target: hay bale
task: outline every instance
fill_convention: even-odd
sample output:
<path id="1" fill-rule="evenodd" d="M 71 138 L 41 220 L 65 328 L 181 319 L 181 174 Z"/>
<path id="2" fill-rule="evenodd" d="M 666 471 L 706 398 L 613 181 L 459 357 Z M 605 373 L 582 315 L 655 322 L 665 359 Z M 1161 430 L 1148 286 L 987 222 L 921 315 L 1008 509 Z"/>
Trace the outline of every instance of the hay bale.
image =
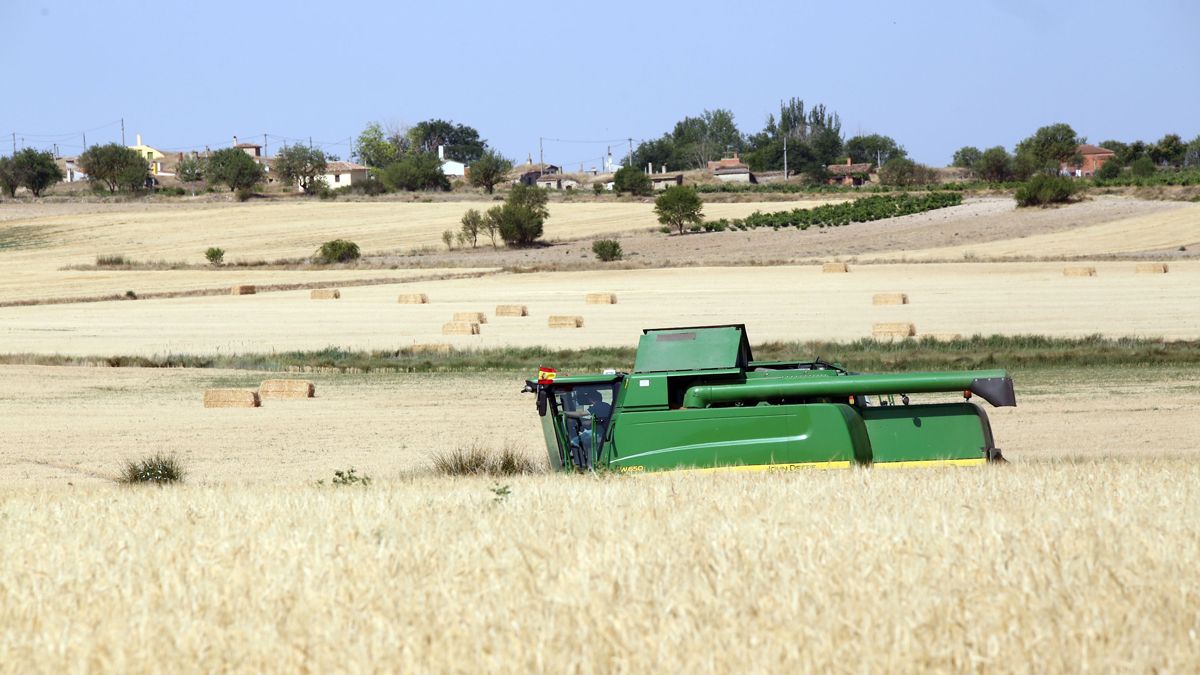
<path id="1" fill-rule="evenodd" d="M 907 294 L 903 293 L 878 293 L 873 296 L 872 305 L 904 305 L 910 303 Z"/>
<path id="2" fill-rule="evenodd" d="M 449 354 L 452 350 L 451 345 L 442 343 L 436 343 L 432 344 L 414 344 L 409 349 L 413 354 L 428 353 Z"/>
<path id="3" fill-rule="evenodd" d="M 523 317 L 528 315 L 528 309 L 526 305 L 497 305 L 495 312 L 496 316 L 515 317 Z"/>
<path id="4" fill-rule="evenodd" d="M 478 323 L 463 321 L 452 321 L 442 325 L 442 335 L 476 335 L 480 333 L 480 327 Z"/>
<path id="5" fill-rule="evenodd" d="M 1063 269 L 1063 275 L 1069 277 L 1091 277 L 1096 276 L 1096 267 L 1068 267 Z"/>
<path id="6" fill-rule="evenodd" d="M 427 304 L 429 301 L 427 295 L 423 293 L 414 293 L 412 294 L 403 294 L 399 295 L 398 302 L 400 304 Z"/>
<path id="7" fill-rule="evenodd" d="M 1141 273 L 1162 274 L 1168 273 L 1169 269 L 1167 263 L 1137 263 L 1135 272 L 1141 274 Z"/>
<path id="8" fill-rule="evenodd" d="M 482 312 L 455 312 L 452 321 L 457 322 L 464 322 L 480 324 L 488 323 L 487 322 L 486 314 Z"/>
<path id="9" fill-rule="evenodd" d="M 315 386 L 313 382 L 307 380 L 285 379 L 264 380 L 260 385 L 258 393 L 261 400 L 274 399 L 303 399 L 315 397 Z"/>
<path id="10" fill-rule="evenodd" d="M 548 321 L 549 328 L 579 328 L 583 327 L 583 317 L 579 316 L 555 315 L 550 315 Z"/>
<path id="11" fill-rule="evenodd" d="M 256 285 L 236 285 L 231 288 L 231 295 L 239 296 L 242 295 L 251 295 L 256 294 Z"/>
<path id="12" fill-rule="evenodd" d="M 874 338 L 901 338 L 912 337 L 916 335 L 916 330 L 914 324 L 901 322 L 873 323 L 872 334 Z"/>
<path id="13" fill-rule="evenodd" d="M 617 304 L 617 297 L 615 293 L 588 293 L 586 296 L 586 304 L 601 304 L 608 305 Z"/>
<path id="14" fill-rule="evenodd" d="M 832 262 L 830 263 L 824 263 L 822 267 L 822 273 L 848 273 L 849 271 L 848 264 L 843 262 Z"/>
<path id="15" fill-rule="evenodd" d="M 209 389 L 204 392 L 204 408 L 249 408 L 262 406 L 258 391 L 249 389 Z"/>
<path id="16" fill-rule="evenodd" d="M 324 299 L 340 299 L 340 289 L 313 289 L 310 294 L 310 298 L 315 300 Z"/>

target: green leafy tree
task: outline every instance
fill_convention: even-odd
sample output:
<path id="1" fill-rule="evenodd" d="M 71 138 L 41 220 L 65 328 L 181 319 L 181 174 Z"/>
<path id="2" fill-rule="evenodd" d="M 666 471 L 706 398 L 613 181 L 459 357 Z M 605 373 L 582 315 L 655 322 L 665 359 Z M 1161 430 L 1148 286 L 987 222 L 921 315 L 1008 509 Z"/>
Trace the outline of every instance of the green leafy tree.
<path id="1" fill-rule="evenodd" d="M 1200 135 L 1199 135 L 1187 144 L 1184 157 L 1184 166 L 1190 168 L 1200 166 Z"/>
<path id="2" fill-rule="evenodd" d="M 1129 145 L 1123 142 L 1115 140 L 1106 140 L 1101 143 L 1100 147 L 1110 150 L 1115 154 L 1114 159 L 1109 161 L 1116 161 L 1122 166 L 1126 166 L 1128 162 Z"/>
<path id="3" fill-rule="evenodd" d="M 450 184 L 441 167 L 441 162 L 434 153 L 421 153 L 419 154 L 408 154 L 384 168 L 380 175 L 381 180 L 389 189 L 397 191 L 441 190 L 446 191 L 450 190 Z"/>
<path id="4" fill-rule="evenodd" d="M 1114 159 L 1110 159 L 1102 164 L 1095 172 L 1095 177 L 1101 179 L 1114 179 L 1120 176 L 1122 168 L 1120 164 Z"/>
<path id="5" fill-rule="evenodd" d="M 870 163 L 881 166 L 893 157 L 907 157 L 907 151 L 889 136 L 873 134 L 864 136 L 855 136 L 846 141 L 844 150 L 854 163 Z"/>
<path id="6" fill-rule="evenodd" d="M 470 164 L 478 160 L 486 150 L 486 141 L 480 138 L 479 132 L 472 127 L 440 119 L 432 119 L 418 123 L 407 132 L 414 153 L 431 153 L 435 155 L 439 146 L 444 146 L 445 157 Z"/>
<path id="7" fill-rule="evenodd" d="M 460 233 L 463 237 L 465 242 L 469 242 L 474 249 L 477 245 L 478 239 L 480 235 L 484 230 L 485 217 L 477 209 L 470 209 L 462 216 Z"/>
<path id="8" fill-rule="evenodd" d="M 487 150 L 469 166 L 469 176 L 471 185 L 484 188 L 488 194 L 493 194 L 495 185 L 501 182 L 512 168 L 514 163 L 494 151 Z"/>
<path id="9" fill-rule="evenodd" d="M 324 242 L 314 255 L 314 261 L 324 264 L 343 263 L 358 260 L 361 256 L 359 246 L 351 241 L 340 239 Z"/>
<path id="10" fill-rule="evenodd" d="M 619 193 L 626 192 L 638 196 L 645 196 L 651 194 L 653 187 L 650 178 L 639 169 L 631 166 L 618 169 L 614 175 L 614 191 Z"/>
<path id="11" fill-rule="evenodd" d="M 982 151 L 975 147 L 971 146 L 964 146 L 955 152 L 952 161 L 952 166 L 968 169 L 974 169 L 982 155 Z"/>
<path id="12" fill-rule="evenodd" d="M 689 186 L 672 186 L 663 191 L 661 195 L 655 200 L 654 210 L 660 223 L 676 229 L 682 235 L 689 224 L 699 224 L 703 222 L 703 203 L 695 189 Z"/>
<path id="13" fill-rule="evenodd" d="M 263 180 L 265 173 L 262 166 L 241 149 L 233 148 L 226 148 L 212 153 L 206 163 L 205 174 L 207 181 L 211 184 L 227 186 L 232 191 L 236 191 L 245 195 Z"/>
<path id="14" fill-rule="evenodd" d="M 46 189 L 62 180 L 65 175 L 56 163 L 51 152 L 42 152 L 32 148 L 24 148 L 13 157 L 13 166 L 20 183 L 29 190 L 34 197 L 39 197 Z"/>
<path id="15" fill-rule="evenodd" d="M 91 181 L 101 181 L 111 193 L 120 189 L 138 190 L 143 188 L 149 175 L 149 168 L 145 159 L 135 150 L 116 143 L 92 146 L 79 156 L 78 163 Z"/>
<path id="16" fill-rule="evenodd" d="M 1039 128 L 1035 133 L 1018 144 L 1016 154 L 1021 163 L 1018 169 L 1031 168 L 1035 171 L 1051 174 L 1057 174 L 1062 163 L 1077 165 L 1082 161 L 1077 148 L 1083 141 L 1068 124 L 1058 123 Z"/>
<path id="17" fill-rule="evenodd" d="M 219 247 L 209 247 L 205 252 L 206 259 L 214 266 L 220 266 L 223 262 L 225 251 Z"/>
<path id="18" fill-rule="evenodd" d="M 1150 150 L 1151 159 L 1157 164 L 1175 167 L 1179 167 L 1183 165 L 1187 147 L 1178 134 L 1167 134 L 1154 145 Z"/>
<path id="19" fill-rule="evenodd" d="M 937 181 L 937 173 L 929 167 L 905 158 L 896 157 L 891 159 L 880 168 L 879 173 L 880 182 L 884 185 L 899 186 L 926 185 Z"/>
<path id="20" fill-rule="evenodd" d="M 975 172 L 982 179 L 991 182 L 1004 182 L 1010 180 L 1013 174 L 1012 157 L 1003 146 L 995 146 L 982 152 L 976 165 Z"/>
<path id="21" fill-rule="evenodd" d="M 11 198 L 15 197 L 16 191 L 20 185 L 20 181 L 17 175 L 14 167 L 12 158 L 6 157 L 0 157 L 0 189 Z"/>
<path id="22" fill-rule="evenodd" d="M 593 252 L 600 261 L 607 262 L 619 260 L 623 257 L 623 252 L 619 242 L 611 239 L 594 240 L 592 247 Z"/>
<path id="23" fill-rule="evenodd" d="M 1043 174 L 1035 174 L 1023 185 L 1015 191 L 1014 197 L 1020 207 L 1039 206 L 1046 206 L 1058 203 L 1067 203 L 1079 188 L 1079 184 L 1066 177 Z"/>
<path id="24" fill-rule="evenodd" d="M 204 179 L 204 162 L 197 157 L 191 156 L 187 156 L 180 160 L 176 166 L 176 178 L 183 183 L 196 183 Z"/>
<path id="25" fill-rule="evenodd" d="M 546 191 L 535 186 L 517 185 L 510 191 L 504 205 L 490 208 L 486 217 L 496 224 L 497 231 L 506 244 L 513 247 L 525 247 L 534 245 L 542 236 L 544 222 L 549 216 Z"/>
<path id="26" fill-rule="evenodd" d="M 328 162 L 323 151 L 302 145 L 284 146 L 277 154 L 275 158 L 275 170 L 283 181 L 296 184 L 305 194 L 314 194 L 325 186 L 323 178 Z"/>
<path id="27" fill-rule="evenodd" d="M 362 164 L 375 169 L 380 169 L 396 161 L 400 153 L 400 148 L 386 137 L 384 130 L 377 122 L 371 122 L 359 135 L 354 144 L 354 154 Z"/>
<path id="28" fill-rule="evenodd" d="M 1154 161 L 1148 156 L 1143 155 L 1129 164 L 1130 172 L 1133 176 L 1141 178 L 1148 177 L 1154 174 L 1156 170 Z"/>

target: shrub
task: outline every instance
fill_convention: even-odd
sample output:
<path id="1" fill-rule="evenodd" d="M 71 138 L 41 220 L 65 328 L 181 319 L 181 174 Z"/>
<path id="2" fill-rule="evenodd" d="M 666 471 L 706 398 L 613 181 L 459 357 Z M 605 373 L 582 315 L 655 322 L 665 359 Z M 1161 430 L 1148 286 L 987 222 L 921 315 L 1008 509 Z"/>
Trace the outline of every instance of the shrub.
<path id="1" fill-rule="evenodd" d="M 355 468 L 352 467 L 345 471 L 335 470 L 334 477 L 331 482 L 334 486 L 347 486 L 358 485 L 364 487 L 369 486 L 372 481 L 371 477 L 366 475 L 358 475 Z"/>
<path id="2" fill-rule="evenodd" d="M 1130 165 L 1130 172 L 1134 177 L 1143 178 L 1151 176 L 1155 173 L 1156 169 L 1153 161 L 1148 157 L 1143 156 L 1133 161 Z"/>
<path id="3" fill-rule="evenodd" d="M 252 189 L 248 188 L 238 188 L 235 193 L 235 196 L 238 202 L 243 202 L 247 201 L 254 196 Z"/>
<path id="4" fill-rule="evenodd" d="M 604 184 L 599 182 L 595 182 L 592 184 L 592 188 L 595 195 L 601 195 L 604 191 Z"/>
<path id="5" fill-rule="evenodd" d="M 535 186 L 515 185 L 509 193 L 503 205 L 488 210 L 487 219 L 494 223 L 500 236 L 509 246 L 518 247 L 532 246 L 542 237 L 544 220 L 549 216 L 546 191 Z"/>
<path id="6" fill-rule="evenodd" d="M 449 250 L 453 249 L 454 236 L 454 232 L 451 230 L 444 230 L 441 236 L 442 240 Z"/>
<path id="7" fill-rule="evenodd" d="M 614 173 L 614 191 L 620 193 L 627 192 L 636 196 L 645 196 L 650 195 L 653 189 L 650 178 L 639 169 L 632 167 L 623 167 Z"/>
<path id="8" fill-rule="evenodd" d="M 323 243 L 314 255 L 314 260 L 319 263 L 326 264 L 350 262 L 361 258 L 360 250 L 357 244 L 347 240 L 337 239 Z"/>
<path id="9" fill-rule="evenodd" d="M 463 216 L 461 220 L 461 228 L 460 233 L 465 242 L 469 242 L 474 249 L 477 245 L 479 236 L 485 229 L 485 217 L 477 209 L 469 209 Z"/>
<path id="10" fill-rule="evenodd" d="M 1044 206 L 1052 204 L 1069 202 L 1078 188 L 1075 182 L 1068 178 L 1043 174 L 1035 174 L 1026 183 L 1017 189 L 1014 196 L 1019 206 L 1025 207 L 1034 206 Z"/>
<path id="11" fill-rule="evenodd" d="M 1121 165 L 1116 161 L 1111 159 L 1100 166 L 1095 173 L 1095 178 L 1107 180 L 1118 178 L 1121 173 Z"/>
<path id="12" fill-rule="evenodd" d="M 450 182 L 441 169 L 441 163 L 434 154 L 430 153 L 407 154 L 383 169 L 380 174 L 382 182 L 389 188 L 397 191 L 438 190 L 450 190 Z"/>
<path id="13" fill-rule="evenodd" d="M 215 266 L 222 265 L 225 252 L 224 249 L 217 247 L 210 247 L 205 252 L 205 256 L 209 263 Z"/>
<path id="14" fill-rule="evenodd" d="M 452 476 L 491 475 L 498 476 L 539 473 L 540 469 L 534 462 L 511 446 L 507 446 L 495 453 L 488 451 L 476 443 L 465 448 L 461 447 L 449 453 L 441 453 L 433 455 L 433 466 L 435 471 L 442 474 Z"/>
<path id="15" fill-rule="evenodd" d="M 892 186 L 923 185 L 934 183 L 938 180 L 936 171 L 927 166 L 912 161 L 906 158 L 895 157 L 887 161 L 879 170 L 880 184 Z"/>
<path id="16" fill-rule="evenodd" d="M 606 262 L 620 260 L 623 256 L 623 252 L 620 245 L 617 241 L 611 239 L 595 240 L 592 246 L 593 252 L 599 260 Z"/>
<path id="17" fill-rule="evenodd" d="M 121 254 L 106 254 L 102 255 L 97 255 L 95 263 L 97 267 L 114 267 L 125 266 L 131 264 L 131 260 L 127 259 Z"/>
<path id="18" fill-rule="evenodd" d="M 138 297 L 135 292 L 131 290 L 127 290 L 123 296 L 127 299 L 134 300 Z"/>
<path id="19" fill-rule="evenodd" d="M 170 454 L 157 453 L 140 461 L 126 460 L 117 481 L 124 484 L 138 484 L 151 483 L 162 484 L 180 482 L 185 478 L 185 472 L 181 463 L 175 455 Z"/>

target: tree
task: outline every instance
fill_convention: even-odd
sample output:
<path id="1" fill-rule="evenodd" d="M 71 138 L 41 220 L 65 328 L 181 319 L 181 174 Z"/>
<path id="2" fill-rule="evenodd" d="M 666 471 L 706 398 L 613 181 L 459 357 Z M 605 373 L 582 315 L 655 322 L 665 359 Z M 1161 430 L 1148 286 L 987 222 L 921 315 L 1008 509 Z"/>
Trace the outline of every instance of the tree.
<path id="1" fill-rule="evenodd" d="M 846 141 L 844 149 L 854 163 L 869 163 L 881 166 L 893 157 L 908 157 L 905 149 L 897 144 L 895 140 L 887 136 L 876 134 L 864 136 L 855 136 Z"/>
<path id="2" fill-rule="evenodd" d="M 389 189 L 410 191 L 427 190 L 450 190 L 450 184 L 441 167 L 441 163 L 433 153 L 407 154 L 384 168 L 381 174 L 381 180 Z"/>
<path id="3" fill-rule="evenodd" d="M 1099 166 L 1094 175 L 1097 179 L 1114 179 L 1119 177 L 1121 173 L 1121 165 L 1114 159 L 1109 159 Z"/>
<path id="4" fill-rule="evenodd" d="M 192 156 L 186 156 L 177 163 L 175 172 L 178 180 L 183 183 L 194 183 L 203 180 L 204 176 L 204 164 L 199 158 Z"/>
<path id="5" fill-rule="evenodd" d="M 880 183 L 884 185 L 900 186 L 919 185 L 934 183 L 937 179 L 936 171 L 927 166 L 912 161 L 906 158 L 894 157 L 884 164 L 879 171 Z"/>
<path id="6" fill-rule="evenodd" d="M 1129 145 L 1123 142 L 1115 140 L 1106 140 L 1101 143 L 1100 147 L 1113 151 L 1115 156 L 1109 162 L 1116 161 L 1119 165 L 1124 166 L 1128 164 Z"/>
<path id="7" fill-rule="evenodd" d="M 321 149 L 313 149 L 303 145 L 284 146 L 277 154 L 275 158 L 275 170 L 283 181 L 296 184 L 305 194 L 313 194 L 325 186 L 323 176 L 327 167 L 327 158 Z"/>
<path id="8" fill-rule="evenodd" d="M 241 149 L 235 148 L 226 148 L 215 152 L 207 160 L 205 172 L 206 179 L 210 184 L 225 185 L 232 191 L 247 192 L 262 181 L 265 173 L 262 166 Z"/>
<path id="9" fill-rule="evenodd" d="M 699 224 L 703 222 L 703 204 L 698 194 L 694 188 L 689 186 L 673 186 L 666 189 L 655 201 L 654 210 L 658 217 L 659 222 L 676 229 L 679 234 L 683 234 L 688 224 Z"/>
<path id="10" fill-rule="evenodd" d="M 1012 159 L 1003 146 L 996 146 L 982 152 L 976 165 L 975 172 L 982 179 L 991 182 L 1004 182 L 1010 180 L 1013 172 Z"/>
<path id="11" fill-rule="evenodd" d="M 1180 136 L 1176 134 L 1167 134 L 1154 145 L 1150 150 L 1151 159 L 1157 164 L 1175 167 L 1179 167 L 1183 165 L 1187 147 L 1183 142 Z"/>
<path id="12" fill-rule="evenodd" d="M 6 157 L 0 157 L 0 189 L 11 198 L 15 197 L 16 190 L 20 185 L 20 181 L 15 171 L 12 158 Z"/>
<path id="13" fill-rule="evenodd" d="M 653 188 L 650 178 L 639 169 L 632 167 L 623 167 L 614 173 L 614 190 L 619 193 L 627 192 L 636 196 L 645 196 L 650 194 Z"/>
<path id="14" fill-rule="evenodd" d="M 474 249 L 477 245 L 478 237 L 484 229 L 484 217 L 477 209 L 469 209 L 462 218 L 461 223 L 461 234 L 466 242 L 469 242 Z"/>
<path id="15" fill-rule="evenodd" d="M 469 164 L 478 160 L 486 150 L 486 141 L 480 138 L 478 131 L 472 127 L 440 119 L 431 119 L 417 124 L 409 130 L 408 137 L 414 153 L 437 153 L 438 146 L 444 146 L 445 157 Z"/>
<path id="16" fill-rule="evenodd" d="M 385 133 L 382 127 L 376 122 L 371 122 L 360 134 L 355 142 L 353 152 L 360 162 L 369 167 L 379 169 L 387 166 L 396 160 L 400 152 L 399 148 L 385 137 Z"/>
<path id="17" fill-rule="evenodd" d="M 136 190 L 142 189 L 149 174 L 149 168 L 145 159 L 135 150 L 116 143 L 89 147 L 79 156 L 78 163 L 90 180 L 103 182 L 110 192 L 114 192 L 121 188 Z"/>
<path id="18" fill-rule="evenodd" d="M 1148 156 L 1142 156 L 1130 163 L 1130 172 L 1133 176 L 1141 178 L 1148 177 L 1154 174 L 1156 169 L 1154 161 Z"/>
<path id="19" fill-rule="evenodd" d="M 45 189 L 62 180 L 65 175 L 56 163 L 51 152 L 41 152 L 32 148 L 25 148 L 12 157 L 14 171 L 21 184 L 29 190 L 34 197 L 39 197 Z"/>
<path id="20" fill-rule="evenodd" d="M 1199 135 L 1187 144 L 1184 157 L 1184 166 L 1189 168 L 1200 166 L 1200 135 Z"/>
<path id="21" fill-rule="evenodd" d="M 1068 124 L 1059 123 L 1039 128 L 1035 133 L 1018 144 L 1016 155 L 1035 170 L 1051 174 L 1057 174 L 1062 163 L 1078 165 L 1082 162 L 1077 148 L 1083 141 Z"/>
<path id="22" fill-rule="evenodd" d="M 515 247 L 533 246 L 542 235 L 544 220 L 549 217 L 546 191 L 535 186 L 517 185 L 509 193 L 504 205 L 488 209 L 487 220 L 494 222 L 497 231 L 506 244 Z"/>
<path id="23" fill-rule="evenodd" d="M 974 169 L 983 154 L 978 148 L 971 146 L 964 146 L 955 152 L 953 158 L 952 165 L 956 167 L 968 169 Z"/>
<path id="24" fill-rule="evenodd" d="M 483 187 L 488 194 L 492 194 L 497 183 L 501 182 L 512 168 L 514 163 L 492 150 L 487 150 L 470 166 L 469 175 L 471 185 L 478 187 Z"/>

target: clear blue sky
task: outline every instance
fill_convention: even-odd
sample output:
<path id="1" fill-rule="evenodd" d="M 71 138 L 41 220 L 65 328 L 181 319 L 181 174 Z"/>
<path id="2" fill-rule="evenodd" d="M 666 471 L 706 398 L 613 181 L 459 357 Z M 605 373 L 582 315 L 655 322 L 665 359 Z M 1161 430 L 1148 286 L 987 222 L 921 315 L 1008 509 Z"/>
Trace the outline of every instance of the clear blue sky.
<path id="1" fill-rule="evenodd" d="M 11 131 L 42 148 L 57 140 L 64 154 L 78 153 L 82 129 L 91 143 L 120 140 L 119 119 L 124 117 L 128 142 L 139 132 L 147 143 L 165 149 L 216 147 L 241 139 L 313 139 L 346 159 L 346 141 L 370 121 L 411 124 L 434 116 L 471 124 L 493 145 L 518 162 L 537 154 L 539 137 L 579 140 L 657 137 L 684 116 L 719 107 L 731 109 L 743 133 L 757 131 L 782 98 L 796 96 L 840 112 L 845 134 L 882 133 L 895 137 L 918 160 L 942 166 L 961 145 L 1010 147 L 1039 126 L 1064 120 L 1093 142 L 1109 138 L 1154 140 L 1171 131 L 1193 139 L 1200 131 L 1200 49 L 1196 45 L 1200 3 L 1183 0 L 856 2 L 686 2 L 577 2 L 302 2 L 4 0 L 0 6 L 0 134 L 0 152 L 11 152 Z M 595 164 L 607 144 L 546 142 L 546 161 Z"/>

